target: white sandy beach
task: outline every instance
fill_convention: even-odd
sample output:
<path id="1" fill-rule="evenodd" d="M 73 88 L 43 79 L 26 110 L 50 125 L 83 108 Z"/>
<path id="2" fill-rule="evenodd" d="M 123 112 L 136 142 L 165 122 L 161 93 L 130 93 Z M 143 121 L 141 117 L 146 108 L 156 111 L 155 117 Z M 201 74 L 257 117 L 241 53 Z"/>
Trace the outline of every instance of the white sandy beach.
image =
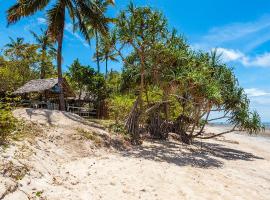
<path id="1" fill-rule="evenodd" d="M 236 199 L 265 200 L 270 198 L 270 138 L 257 136 L 257 137 L 240 134 L 229 134 L 224 137 L 203 141 L 198 141 L 193 145 L 187 146 L 175 141 L 145 141 L 142 146 L 134 147 L 129 147 L 129 150 L 120 151 L 112 148 L 96 148 L 92 142 L 81 137 L 78 133 L 78 128 L 92 131 L 103 136 L 108 134 L 105 130 L 101 129 L 95 124 L 91 124 L 74 115 L 66 114 L 56 111 L 18 109 L 14 112 L 15 116 L 43 125 L 43 132 L 33 140 L 17 142 L 6 149 L 1 149 L 0 158 L 1 165 L 0 186 L 0 199 L 9 200 L 45 199 L 50 200 L 96 200 L 100 199 L 105 200 L 133 200 L 141 199 L 145 200 L 214 199 Z M 7 167 L 9 162 L 13 163 L 13 167 L 21 170 L 27 167 L 27 173 L 17 182 L 10 177 Z M 218 132 L 221 127 L 208 127 L 208 132 Z"/>

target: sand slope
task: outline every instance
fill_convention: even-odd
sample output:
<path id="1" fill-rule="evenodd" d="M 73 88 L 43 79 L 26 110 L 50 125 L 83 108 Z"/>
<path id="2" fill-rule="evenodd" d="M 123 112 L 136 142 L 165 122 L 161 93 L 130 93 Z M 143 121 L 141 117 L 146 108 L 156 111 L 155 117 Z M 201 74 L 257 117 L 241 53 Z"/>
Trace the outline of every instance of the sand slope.
<path id="1" fill-rule="evenodd" d="M 111 149 L 96 149 L 91 142 L 78 137 L 76 130 L 78 127 L 94 131 L 98 134 L 108 134 L 95 124 L 90 124 L 77 116 L 56 111 L 34 110 L 19 109 L 14 112 L 15 116 L 47 125 L 42 135 L 37 137 L 35 143 L 23 142 L 16 143 L 0 154 L 1 165 L 6 165 L 8 161 L 14 162 L 16 166 L 24 165 L 28 167 L 29 171 L 22 180 L 17 182 L 7 177 L 0 176 L 0 199 L 21 199 L 75 200 L 103 199 L 114 200 L 125 199 L 163 200 L 196 199 L 270 199 L 270 138 L 254 137 L 236 134 L 231 134 L 217 140 L 199 141 L 193 146 L 186 146 L 174 141 L 145 141 L 143 145 L 126 151 L 118 151 Z M 208 127 L 209 132 L 219 132 L 218 127 Z M 19 151 L 21 156 L 16 156 Z"/>

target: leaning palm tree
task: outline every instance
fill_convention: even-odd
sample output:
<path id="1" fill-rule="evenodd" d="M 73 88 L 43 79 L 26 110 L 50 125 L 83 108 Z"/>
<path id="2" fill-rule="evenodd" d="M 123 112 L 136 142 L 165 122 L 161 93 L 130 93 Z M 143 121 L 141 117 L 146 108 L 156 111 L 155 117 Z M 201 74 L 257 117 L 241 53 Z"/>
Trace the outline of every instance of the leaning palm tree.
<path id="1" fill-rule="evenodd" d="M 13 6 L 8 9 L 7 13 L 7 17 L 8 25 L 15 23 L 23 17 L 30 16 L 34 14 L 38 11 L 43 10 L 48 6 L 53 6 L 46 11 L 47 15 L 48 33 L 52 39 L 52 40 L 57 41 L 58 46 L 57 49 L 57 60 L 58 82 L 60 90 L 59 96 L 59 100 L 60 110 L 65 110 L 65 105 L 63 89 L 62 64 L 62 47 L 64 31 L 67 11 L 72 22 L 77 23 L 80 30 L 87 40 L 89 40 L 88 30 L 85 24 L 83 19 L 87 18 L 89 22 L 94 21 L 96 26 L 97 25 L 100 27 L 104 27 L 103 20 L 98 20 L 100 16 L 101 9 L 98 8 L 96 3 L 92 0 L 34 0 L 18 0 Z M 110 3 L 114 3 L 112 0 L 108 1 Z"/>
<path id="2" fill-rule="evenodd" d="M 56 50 L 53 42 L 49 36 L 47 30 L 43 30 L 41 27 L 41 34 L 39 35 L 32 31 L 30 31 L 33 36 L 35 39 L 40 49 L 41 55 L 41 63 L 40 74 L 40 78 L 43 79 L 45 78 L 46 68 L 46 59 L 47 55 L 52 56 L 50 57 L 55 57 L 56 55 Z"/>

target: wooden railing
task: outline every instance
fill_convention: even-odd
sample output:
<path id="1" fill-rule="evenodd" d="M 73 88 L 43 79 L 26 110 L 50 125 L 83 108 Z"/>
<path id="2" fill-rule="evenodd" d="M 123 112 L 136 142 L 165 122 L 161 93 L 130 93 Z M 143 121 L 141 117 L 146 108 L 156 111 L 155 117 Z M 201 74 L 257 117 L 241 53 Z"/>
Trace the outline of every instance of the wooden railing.
<path id="1" fill-rule="evenodd" d="M 80 107 L 68 105 L 67 107 L 67 111 L 78 115 L 83 117 L 87 117 L 96 116 L 96 110 L 94 109 L 91 110 L 83 107 Z"/>

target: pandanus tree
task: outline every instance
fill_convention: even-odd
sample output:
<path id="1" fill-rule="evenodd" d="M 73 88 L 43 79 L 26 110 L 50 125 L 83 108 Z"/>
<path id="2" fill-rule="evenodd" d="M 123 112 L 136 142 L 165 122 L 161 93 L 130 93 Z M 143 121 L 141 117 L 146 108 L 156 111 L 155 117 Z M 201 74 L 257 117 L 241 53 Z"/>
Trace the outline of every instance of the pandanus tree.
<path id="1" fill-rule="evenodd" d="M 147 131 L 156 138 L 163 139 L 167 137 L 169 132 L 177 133 L 182 141 L 189 144 L 196 138 L 206 139 L 219 136 L 237 130 L 244 130 L 250 133 L 256 133 L 262 130 L 263 128 L 259 115 L 255 112 L 250 112 L 248 99 L 233 73 L 232 69 L 220 61 L 220 56 L 215 52 L 209 53 L 195 52 L 190 49 L 183 38 L 178 36 L 175 31 L 168 32 L 166 22 L 160 14 L 148 8 L 136 8 L 130 5 L 128 9 L 120 13 L 116 24 L 117 42 L 115 49 L 124 63 L 124 69 L 122 74 L 125 92 L 137 94 L 137 98 L 126 121 L 125 126 L 136 144 L 139 137 L 138 133 L 142 131 Z M 204 131 L 206 124 L 221 119 L 227 119 L 232 125 L 232 129 L 224 132 L 206 136 Z M 218 112 L 224 114 L 220 117 L 212 118 L 211 112 Z M 140 89 L 138 94 L 133 88 Z M 148 95 L 147 87 L 151 88 Z"/>
<path id="2" fill-rule="evenodd" d="M 138 89 L 138 97 L 130 114 L 126 123 L 126 127 L 133 136 L 133 143 L 138 143 L 139 137 L 138 129 L 140 117 L 141 113 L 143 109 L 143 93 L 145 89 L 145 73 L 147 65 L 146 60 L 146 56 L 149 51 L 155 43 L 162 41 L 167 32 L 166 28 L 167 22 L 162 14 L 158 11 L 154 11 L 148 7 L 140 7 L 136 8 L 133 4 L 130 4 L 127 10 L 122 11 L 119 15 L 116 21 L 116 30 L 117 38 L 120 44 L 118 45 L 117 52 L 120 56 L 125 65 L 132 65 L 124 56 L 122 51 L 126 45 L 127 46 L 131 47 L 131 51 L 138 56 L 138 65 L 140 73 L 140 85 Z"/>
<path id="3" fill-rule="evenodd" d="M 225 134 L 237 130 L 244 130 L 250 133 L 256 133 L 263 129 L 263 127 L 258 114 L 249 110 L 249 102 L 243 90 L 238 84 L 238 82 L 231 69 L 219 61 L 219 56 L 214 52 L 210 55 L 207 53 L 201 53 L 189 52 L 187 58 L 181 56 L 180 51 L 176 58 L 171 54 L 167 54 L 171 61 L 178 60 L 173 67 L 170 67 L 164 63 L 164 69 L 162 73 L 165 79 L 161 80 L 169 85 L 169 105 L 173 106 L 175 101 L 177 102 L 177 106 L 179 109 L 178 113 L 173 120 L 173 125 L 166 130 L 161 130 L 164 135 L 168 132 L 175 132 L 180 135 L 182 141 L 189 144 L 196 138 L 207 139 Z M 232 124 L 232 129 L 224 132 L 206 136 L 204 134 L 204 129 L 206 124 L 220 119 L 225 119 Z M 221 117 L 211 118 L 211 113 L 216 111 L 223 114 Z M 160 102 L 156 102 L 153 107 L 159 108 Z M 168 113 L 172 117 L 173 112 Z"/>
<path id="4" fill-rule="evenodd" d="M 40 79 L 44 79 L 46 76 L 46 72 L 50 70 L 48 68 L 47 64 L 48 65 L 47 61 L 49 57 L 51 58 L 55 58 L 56 56 L 56 50 L 53 42 L 49 36 L 47 30 L 45 30 L 41 29 L 41 34 L 39 35 L 36 33 L 32 31 L 30 31 L 33 36 L 35 39 L 40 50 L 41 57 L 40 72 Z"/>
<path id="5" fill-rule="evenodd" d="M 92 0 L 59 0 L 55 1 L 49 0 L 23 0 L 25 1 L 18 0 L 13 6 L 8 9 L 7 13 L 7 17 L 8 25 L 15 23 L 23 17 L 30 16 L 34 14 L 38 11 L 43 10 L 47 7 L 51 7 L 46 11 L 47 16 L 48 32 L 50 37 L 53 41 L 57 41 L 58 46 L 57 49 L 57 60 L 58 82 L 60 90 L 59 96 L 59 100 L 60 110 L 65 110 L 65 105 L 63 88 L 62 65 L 62 47 L 65 24 L 67 17 L 67 12 L 73 24 L 77 23 L 80 31 L 85 37 L 88 41 L 90 39 L 88 33 L 89 30 L 84 22 L 86 18 L 90 22 L 96 22 L 97 26 L 104 27 L 103 20 L 99 20 L 101 10 L 97 7 L 98 5 Z M 114 3 L 110 0 L 109 3 Z"/>

